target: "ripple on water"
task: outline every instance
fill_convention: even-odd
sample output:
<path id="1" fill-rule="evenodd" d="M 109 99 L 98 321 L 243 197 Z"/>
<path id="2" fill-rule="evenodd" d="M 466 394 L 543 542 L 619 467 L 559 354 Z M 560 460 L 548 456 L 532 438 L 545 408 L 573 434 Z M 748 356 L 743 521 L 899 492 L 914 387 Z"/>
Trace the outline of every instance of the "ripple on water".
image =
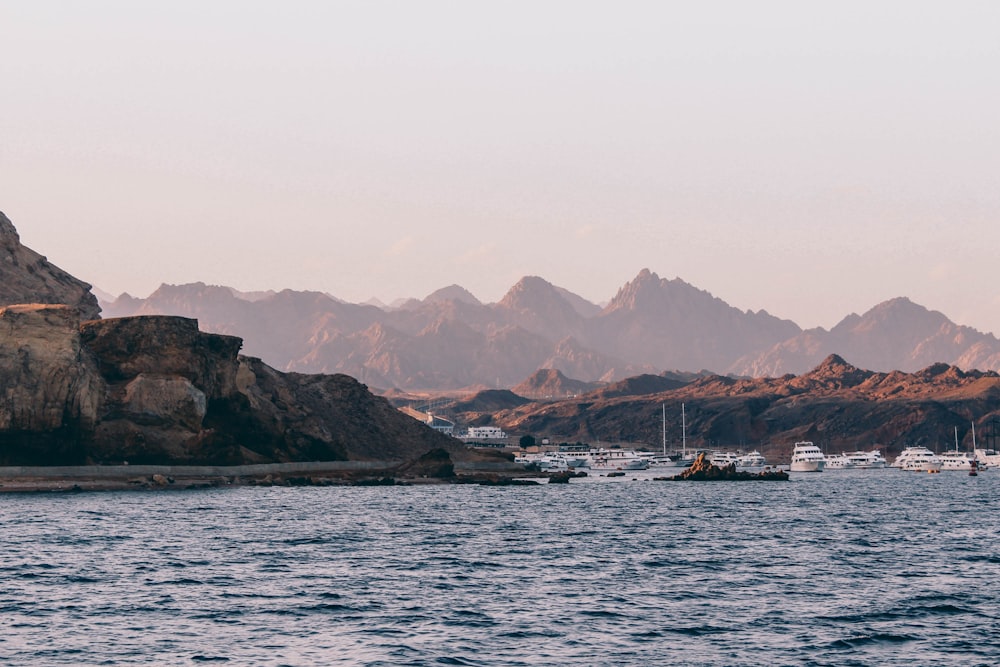
<path id="1" fill-rule="evenodd" d="M 886 470 L 868 475 L 816 476 L 779 485 L 585 483 L 516 490 L 481 487 L 260 488 L 217 489 L 178 494 L 95 494 L 1 497 L 0 612 L 5 620 L 0 663 L 75 665 L 224 662 L 261 665 L 395 665 L 460 664 L 502 666 L 547 664 L 852 665 L 997 665 L 1000 648 L 994 621 L 1000 614 L 1000 560 L 993 545 L 1000 528 L 998 513 L 982 511 L 1000 489 L 1000 476 L 981 475 L 975 486 L 944 476 L 909 476 Z"/>

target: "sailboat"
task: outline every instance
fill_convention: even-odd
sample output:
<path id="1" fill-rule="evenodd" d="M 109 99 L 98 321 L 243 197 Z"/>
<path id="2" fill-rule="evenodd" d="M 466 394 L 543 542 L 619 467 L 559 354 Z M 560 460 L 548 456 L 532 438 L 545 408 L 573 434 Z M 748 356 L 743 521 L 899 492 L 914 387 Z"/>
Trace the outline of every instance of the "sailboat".
<path id="1" fill-rule="evenodd" d="M 695 457 L 693 452 L 689 455 L 686 448 L 686 419 L 685 406 L 682 402 L 682 448 L 679 452 L 675 451 L 672 453 L 667 453 L 666 421 L 665 402 L 662 406 L 662 454 L 653 457 L 650 461 L 650 467 L 689 467 L 694 463 Z"/>
<path id="2" fill-rule="evenodd" d="M 941 471 L 955 471 L 970 472 L 978 469 L 978 463 L 973 455 L 959 451 L 959 442 L 958 438 L 957 427 L 955 427 L 955 450 L 940 454 L 941 464 Z M 972 427 L 973 439 L 973 443 L 975 443 L 975 426 L 973 421 Z"/>

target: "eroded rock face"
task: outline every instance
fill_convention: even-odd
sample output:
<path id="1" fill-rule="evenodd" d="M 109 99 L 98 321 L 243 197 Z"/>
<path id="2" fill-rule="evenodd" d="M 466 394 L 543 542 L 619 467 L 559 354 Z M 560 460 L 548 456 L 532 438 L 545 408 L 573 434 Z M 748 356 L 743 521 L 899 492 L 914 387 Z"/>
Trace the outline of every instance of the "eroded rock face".
<path id="1" fill-rule="evenodd" d="M 237 357 L 243 341 L 237 337 L 199 332 L 197 320 L 170 316 L 141 316 L 84 322 L 80 327 L 82 342 L 97 358 L 102 376 L 110 383 L 128 382 L 142 374 L 161 376 L 179 376 L 187 379 L 210 399 L 225 397 L 236 392 Z"/>
<path id="2" fill-rule="evenodd" d="M 33 304 L 0 308 L 0 463 L 44 464 L 53 460 L 76 462 L 81 459 L 87 432 L 91 432 L 98 421 L 105 388 L 91 356 L 81 347 L 78 330 L 79 314 L 68 306 Z"/>
<path id="3" fill-rule="evenodd" d="M 125 394 L 122 407 L 131 420 L 140 423 L 149 419 L 156 423 L 176 423 L 196 432 L 200 430 L 207 411 L 206 395 L 185 377 L 173 376 L 152 376 L 145 374 L 140 374 L 125 386 Z"/>
<path id="4" fill-rule="evenodd" d="M 0 211 L 0 306 L 29 303 L 64 304 L 76 309 L 83 320 L 99 318 L 101 309 L 96 298 L 91 292 L 91 285 L 77 279 L 51 263 L 43 256 L 22 245 L 18 233 L 9 219 Z"/>
<path id="5" fill-rule="evenodd" d="M 40 432 L 58 429 L 66 425 L 74 425 L 85 429 L 94 427 L 104 388 L 91 357 L 81 348 L 78 330 L 79 316 L 75 310 L 66 306 L 31 304 L 0 308 L 0 430 L 9 431 Z"/>

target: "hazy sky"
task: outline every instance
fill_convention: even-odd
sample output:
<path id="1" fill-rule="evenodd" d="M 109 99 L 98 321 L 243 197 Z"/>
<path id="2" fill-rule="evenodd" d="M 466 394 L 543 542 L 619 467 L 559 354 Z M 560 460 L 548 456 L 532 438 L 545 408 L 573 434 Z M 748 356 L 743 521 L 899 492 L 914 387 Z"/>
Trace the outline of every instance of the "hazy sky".
<path id="1" fill-rule="evenodd" d="M 537 275 L 599 303 L 646 267 L 667 278 L 679 277 L 742 309 L 763 309 L 806 326 L 827 326 L 894 296 L 906 296 L 960 323 L 1000 333 L 1000 2 L 801 2 L 572 2 L 378 1 L 47 2 L 0 1 L 0 205 L 28 245 L 104 291 L 145 296 L 160 284 L 202 281 L 244 289 L 319 289 L 351 301 L 417 296 L 457 282 L 485 301 L 496 301 L 523 275 Z"/>

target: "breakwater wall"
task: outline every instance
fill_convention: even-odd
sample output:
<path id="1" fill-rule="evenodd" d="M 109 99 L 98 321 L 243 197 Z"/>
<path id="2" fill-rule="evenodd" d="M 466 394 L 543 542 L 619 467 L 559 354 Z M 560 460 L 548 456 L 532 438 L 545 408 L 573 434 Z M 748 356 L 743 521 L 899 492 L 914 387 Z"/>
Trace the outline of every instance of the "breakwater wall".
<path id="1" fill-rule="evenodd" d="M 223 476 L 227 477 L 332 472 L 357 472 L 390 470 L 401 465 L 402 461 L 337 461 L 333 462 L 306 462 L 257 464 L 233 466 L 184 466 L 162 465 L 128 465 L 106 466 L 101 465 L 79 466 L 10 466 L 0 467 L 0 477 L 97 478 L 113 479 L 127 477 L 161 475 L 173 477 L 210 477 Z"/>
<path id="2" fill-rule="evenodd" d="M 403 461 L 388 460 L 384 461 L 351 461 L 279 463 L 230 466 L 121 465 L 57 466 L 0 466 L 0 478 L 59 478 L 116 479 L 157 475 L 179 478 L 190 477 L 250 477 L 255 476 L 345 472 L 362 473 L 391 472 L 402 465 Z M 456 473 L 495 472 L 507 472 L 523 470 L 523 466 L 507 462 L 455 462 Z"/>

